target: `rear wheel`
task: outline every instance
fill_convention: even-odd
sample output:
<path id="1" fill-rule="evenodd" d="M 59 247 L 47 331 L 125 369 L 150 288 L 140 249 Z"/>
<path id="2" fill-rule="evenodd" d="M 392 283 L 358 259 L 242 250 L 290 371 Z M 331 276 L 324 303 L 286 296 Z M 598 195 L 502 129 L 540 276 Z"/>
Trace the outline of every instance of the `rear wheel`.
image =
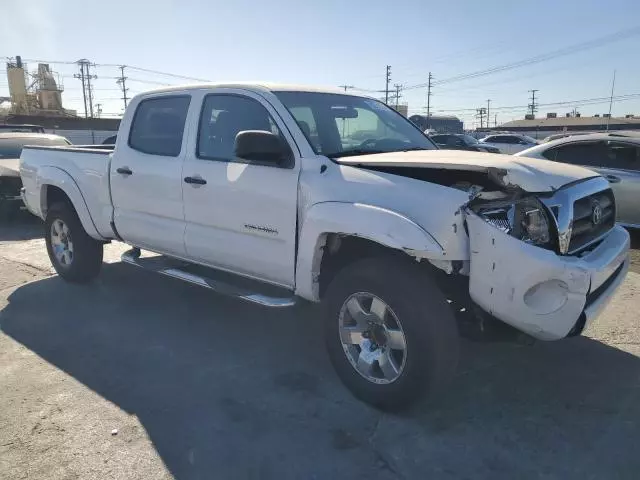
<path id="1" fill-rule="evenodd" d="M 325 299 L 326 305 L 325 332 L 327 348 L 333 365 L 342 382 L 360 399 L 382 409 L 399 409 L 417 401 L 426 394 L 433 397 L 448 384 L 454 375 L 458 357 L 459 341 L 455 319 L 444 297 L 423 268 L 397 258 L 371 258 L 354 263 L 338 273 L 330 285 Z"/>
<path id="2" fill-rule="evenodd" d="M 57 273 L 65 280 L 76 283 L 88 282 L 97 276 L 100 270 L 103 258 L 103 245 L 88 235 L 84 229 L 74 209 L 70 204 L 64 202 L 52 205 L 48 210 L 45 222 L 45 238 L 49 257 Z"/>

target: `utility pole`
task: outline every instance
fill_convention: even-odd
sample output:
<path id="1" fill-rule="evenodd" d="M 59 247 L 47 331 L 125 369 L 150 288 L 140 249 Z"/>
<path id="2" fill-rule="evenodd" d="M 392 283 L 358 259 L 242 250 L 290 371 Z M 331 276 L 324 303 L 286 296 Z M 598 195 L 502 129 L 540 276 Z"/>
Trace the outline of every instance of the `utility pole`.
<path id="1" fill-rule="evenodd" d="M 487 119 L 487 128 L 491 127 L 490 126 L 490 104 L 491 100 L 489 98 L 487 101 L 486 117 Z"/>
<path id="2" fill-rule="evenodd" d="M 120 86 L 123 96 L 122 98 L 124 102 L 124 106 L 126 110 L 128 100 L 127 95 L 128 89 L 126 86 L 126 82 L 127 78 L 124 74 L 125 65 L 119 67 L 121 71 L 121 75 L 116 81 L 116 83 Z M 346 92 L 346 87 L 345 90 Z"/>
<path id="3" fill-rule="evenodd" d="M 536 89 L 533 89 L 528 91 L 532 94 L 531 98 L 531 102 L 528 106 L 530 110 L 530 114 L 535 117 L 535 112 L 537 111 L 537 107 L 535 95 L 540 90 Z"/>
<path id="4" fill-rule="evenodd" d="M 74 74 L 74 78 L 81 80 L 83 97 L 84 105 L 85 119 L 88 115 L 86 91 L 85 73 L 84 64 L 87 60 L 80 60 L 76 62 L 80 68 L 80 74 Z"/>
<path id="5" fill-rule="evenodd" d="M 495 114 L 494 117 L 494 128 L 497 128 L 497 114 Z"/>
<path id="6" fill-rule="evenodd" d="M 102 104 L 98 103 L 96 105 L 96 117 L 99 118 L 101 117 L 102 109 Z"/>
<path id="7" fill-rule="evenodd" d="M 615 86 L 616 70 L 614 70 L 613 74 L 613 78 L 611 92 L 609 110 L 609 114 L 607 118 L 606 130 L 608 131 L 609 129 L 609 125 L 611 117 L 612 106 L 614 91 Z"/>
<path id="8" fill-rule="evenodd" d="M 431 92 L 432 80 L 432 74 L 430 71 L 428 77 L 427 98 L 427 129 L 430 129 L 430 98 L 432 94 Z"/>
<path id="9" fill-rule="evenodd" d="M 348 89 L 353 89 L 356 87 L 352 85 L 348 85 L 344 84 L 346 85 L 339 85 L 339 87 L 343 88 L 346 93 Z"/>
<path id="10" fill-rule="evenodd" d="M 389 87 L 391 80 L 391 66 L 387 64 L 386 69 L 386 77 L 385 98 L 385 104 L 388 104 L 389 96 Z"/>
<path id="11" fill-rule="evenodd" d="M 477 115 L 475 116 L 479 117 L 480 121 L 480 128 L 481 130 L 484 126 L 484 117 L 486 113 L 486 109 L 484 107 L 476 109 L 477 113 Z"/>
<path id="12" fill-rule="evenodd" d="M 74 74 L 74 78 L 80 79 L 82 84 L 85 116 L 86 119 L 89 115 L 92 119 L 94 115 L 93 108 L 93 92 L 91 82 L 92 79 L 97 79 L 97 76 L 90 73 L 90 67 L 94 66 L 88 59 L 81 59 L 76 62 L 80 69 L 80 74 Z"/>
<path id="13" fill-rule="evenodd" d="M 396 99 L 396 110 L 397 110 L 399 106 L 400 90 L 402 86 L 401 84 L 394 84 L 394 86 L 396 90 L 395 101 Z"/>

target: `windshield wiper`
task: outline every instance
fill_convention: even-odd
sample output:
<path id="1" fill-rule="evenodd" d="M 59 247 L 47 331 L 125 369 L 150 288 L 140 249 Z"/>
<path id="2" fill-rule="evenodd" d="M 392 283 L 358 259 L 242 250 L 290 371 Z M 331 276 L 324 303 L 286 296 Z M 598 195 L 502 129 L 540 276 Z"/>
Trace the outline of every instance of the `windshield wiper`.
<path id="1" fill-rule="evenodd" d="M 349 150 L 341 152 L 330 153 L 324 155 L 330 158 L 336 158 L 353 156 L 362 155 L 375 154 L 386 153 L 390 152 L 382 150 L 360 149 L 352 149 L 354 150 Z"/>
<path id="2" fill-rule="evenodd" d="M 432 150 L 431 148 L 419 147 L 408 147 L 410 148 L 405 148 L 401 150 L 397 150 L 399 151 L 406 152 L 410 151 L 427 150 Z"/>

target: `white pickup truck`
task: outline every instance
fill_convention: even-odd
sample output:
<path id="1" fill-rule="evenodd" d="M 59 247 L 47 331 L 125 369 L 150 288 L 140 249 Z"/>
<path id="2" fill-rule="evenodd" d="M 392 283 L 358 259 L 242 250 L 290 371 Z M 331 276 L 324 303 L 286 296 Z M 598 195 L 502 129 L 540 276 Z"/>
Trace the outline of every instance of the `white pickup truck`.
<path id="1" fill-rule="evenodd" d="M 216 84 L 162 89 L 136 96 L 125 111 L 114 150 L 62 147 L 26 147 L 21 156 L 23 199 L 30 211 L 45 220 L 47 250 L 57 273 L 66 280 L 85 283 L 99 274 L 104 243 L 117 239 L 134 247 L 122 256 L 123 261 L 268 307 L 292 306 L 298 298 L 323 303 L 327 351 L 339 377 L 358 398 L 382 408 L 400 408 L 426 393 L 435 393 L 453 377 L 458 355 L 458 325 L 444 279 L 461 279 L 471 310 L 477 310 L 480 323 L 495 318 L 538 340 L 555 340 L 581 333 L 603 308 L 628 272 L 629 233 L 615 224 L 615 202 L 608 182 L 590 170 L 548 161 L 473 152 L 440 150 L 407 119 L 375 99 L 323 89 L 267 84 Z M 140 255 L 140 249 L 157 253 Z"/>

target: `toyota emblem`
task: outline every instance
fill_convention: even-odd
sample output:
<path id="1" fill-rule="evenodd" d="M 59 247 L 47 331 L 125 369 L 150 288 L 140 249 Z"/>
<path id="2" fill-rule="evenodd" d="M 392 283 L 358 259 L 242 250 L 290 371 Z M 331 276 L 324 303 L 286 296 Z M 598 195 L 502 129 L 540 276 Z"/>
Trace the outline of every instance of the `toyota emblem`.
<path id="1" fill-rule="evenodd" d="M 601 205 L 597 202 L 594 202 L 592 209 L 591 222 L 592 220 L 593 225 L 599 225 L 602 220 L 602 209 Z"/>

